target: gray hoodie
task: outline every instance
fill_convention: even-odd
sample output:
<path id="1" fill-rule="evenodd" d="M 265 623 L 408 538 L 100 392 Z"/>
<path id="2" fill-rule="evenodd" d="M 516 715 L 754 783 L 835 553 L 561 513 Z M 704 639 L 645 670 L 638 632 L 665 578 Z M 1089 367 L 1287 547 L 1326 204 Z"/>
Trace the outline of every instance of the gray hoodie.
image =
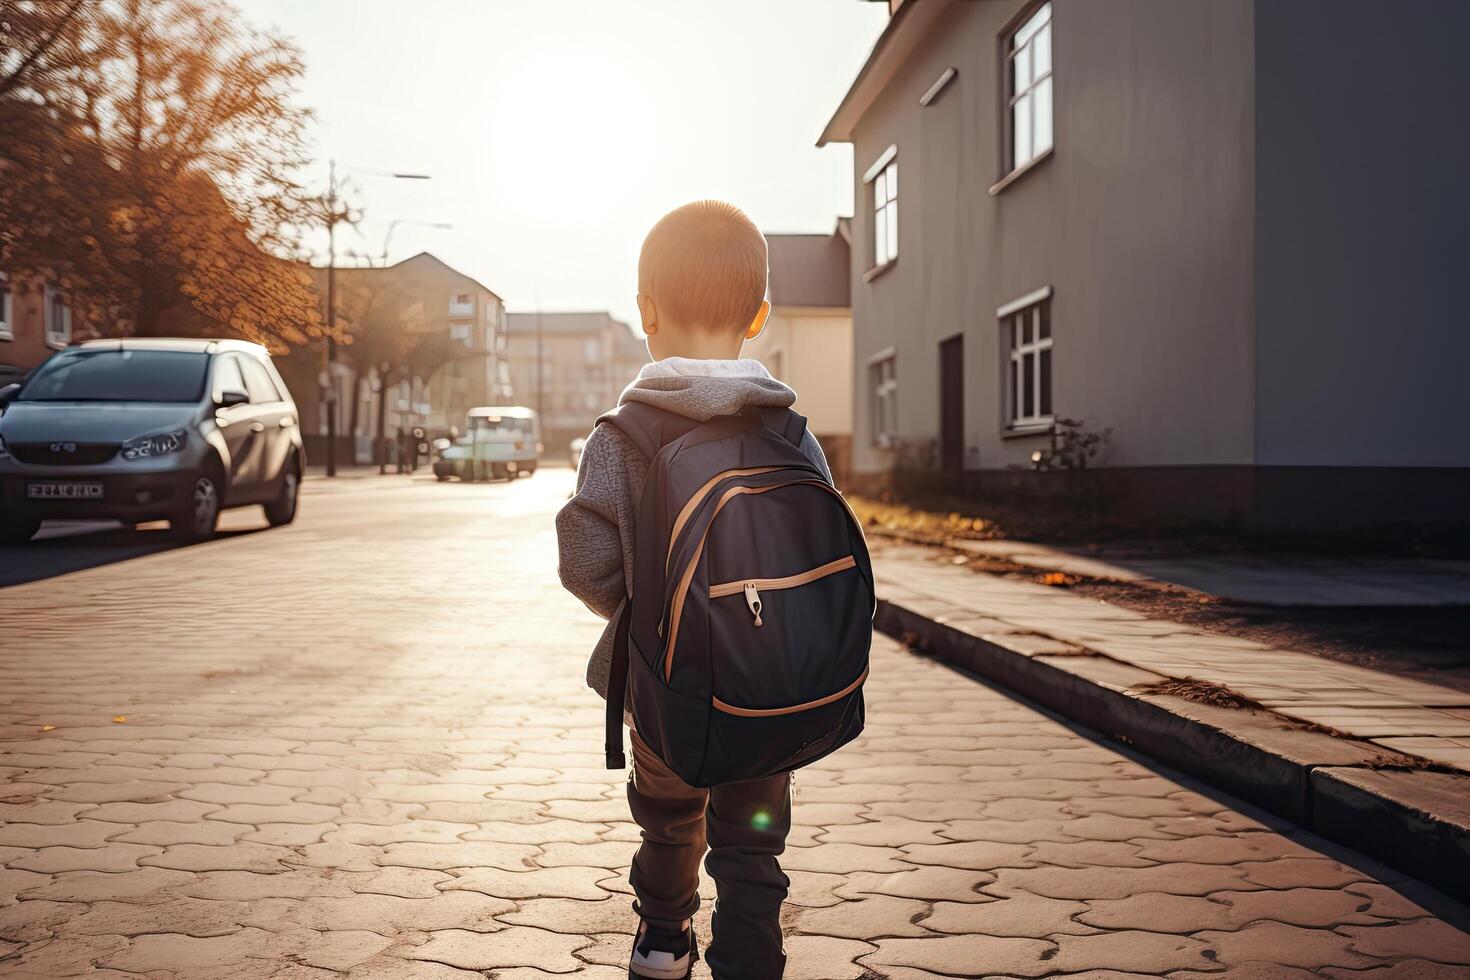
<path id="1" fill-rule="evenodd" d="M 608 622 L 593 652 L 587 670 L 587 684 L 605 698 L 617 615 L 626 600 L 633 567 L 634 523 L 649 463 L 623 433 L 610 425 L 600 425 L 587 438 L 578 472 L 576 494 L 556 516 L 561 584 Z M 773 378 L 759 361 L 668 358 L 647 365 L 622 394 L 618 403 L 643 402 L 699 421 L 737 413 L 746 405 L 788 407 L 796 401 L 795 391 Z M 830 480 L 830 473 L 817 439 L 808 431 L 800 448 Z"/>

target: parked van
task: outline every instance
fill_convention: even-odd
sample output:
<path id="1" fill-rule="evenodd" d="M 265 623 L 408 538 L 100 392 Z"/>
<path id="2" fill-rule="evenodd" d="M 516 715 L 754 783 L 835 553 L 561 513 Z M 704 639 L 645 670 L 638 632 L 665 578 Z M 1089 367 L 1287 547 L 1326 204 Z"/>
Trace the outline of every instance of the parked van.
<path id="1" fill-rule="evenodd" d="M 434 475 L 441 482 L 453 477 L 468 481 L 492 479 L 512 479 L 518 476 L 534 474 L 542 447 L 538 417 L 534 410 L 520 406 L 475 407 L 468 412 L 466 431 L 433 464 Z"/>

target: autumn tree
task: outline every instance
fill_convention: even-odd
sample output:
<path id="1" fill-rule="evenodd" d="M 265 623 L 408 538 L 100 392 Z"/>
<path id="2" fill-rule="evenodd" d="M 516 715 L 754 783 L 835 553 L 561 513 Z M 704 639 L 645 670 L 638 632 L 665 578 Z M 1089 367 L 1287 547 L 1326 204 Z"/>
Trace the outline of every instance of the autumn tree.
<path id="1" fill-rule="evenodd" d="M 282 259 L 302 226 L 319 221 L 319 206 L 295 179 L 305 159 L 301 130 L 309 115 L 293 101 L 303 66 L 298 50 L 282 37 L 253 30 L 223 0 L 0 0 L 0 267 L 58 278 L 73 298 L 74 312 L 101 333 L 192 333 L 240 336 L 278 346 L 302 343 L 324 329 L 306 270 Z"/>
<path id="2" fill-rule="evenodd" d="M 402 281 L 394 270 L 378 269 L 338 270 L 339 314 L 345 328 L 343 353 L 356 370 L 357 390 L 352 409 L 351 432 L 358 428 L 357 412 L 361 399 L 361 388 L 371 373 L 378 379 L 374 456 L 381 466 L 386 458 L 386 412 L 388 392 L 393 386 L 416 377 L 426 377 L 462 349 L 449 338 L 447 323 L 434 322 L 425 316 L 424 310 L 444 305 L 430 296 Z"/>

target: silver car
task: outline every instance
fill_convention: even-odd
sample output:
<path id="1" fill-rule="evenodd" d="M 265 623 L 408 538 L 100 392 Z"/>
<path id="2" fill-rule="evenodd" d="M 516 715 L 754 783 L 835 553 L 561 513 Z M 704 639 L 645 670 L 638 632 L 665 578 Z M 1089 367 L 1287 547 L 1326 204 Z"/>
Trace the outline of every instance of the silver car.
<path id="1" fill-rule="evenodd" d="M 263 346 L 238 341 L 133 339 L 88 342 L 57 352 L 20 383 L 0 389 L 0 540 L 13 544 L 30 540 L 44 519 L 114 519 L 129 523 L 166 519 L 177 538 L 193 541 L 213 536 L 221 508 L 260 504 L 273 527 L 293 521 L 305 460 L 296 407 Z"/>

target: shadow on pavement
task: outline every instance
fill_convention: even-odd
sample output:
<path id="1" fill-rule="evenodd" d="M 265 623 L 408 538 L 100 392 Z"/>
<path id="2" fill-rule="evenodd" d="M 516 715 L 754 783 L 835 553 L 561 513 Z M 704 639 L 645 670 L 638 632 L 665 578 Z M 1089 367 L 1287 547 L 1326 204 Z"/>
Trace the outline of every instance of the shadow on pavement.
<path id="1" fill-rule="evenodd" d="M 139 530 L 110 524 L 48 523 L 30 544 L 22 546 L 0 546 L 0 588 L 34 582 L 91 568 L 125 561 L 165 551 L 186 547 L 173 539 L 161 522 L 158 527 Z M 265 528 L 221 529 L 215 540 L 246 536 Z"/>
<path id="2" fill-rule="evenodd" d="M 1199 794 L 1258 823 L 1262 829 L 1288 838 L 1296 844 L 1369 876 L 1462 931 L 1470 932 L 1470 907 L 1427 883 L 1411 877 L 1346 845 L 1340 844 L 1191 775 L 1173 768 L 1126 743 L 1064 716 L 1046 706 L 964 667 L 933 658 L 920 651 L 909 651 L 912 655 L 925 659 L 932 659 L 946 669 L 1033 711 L 1072 733 L 1138 765 L 1184 790 Z"/>

